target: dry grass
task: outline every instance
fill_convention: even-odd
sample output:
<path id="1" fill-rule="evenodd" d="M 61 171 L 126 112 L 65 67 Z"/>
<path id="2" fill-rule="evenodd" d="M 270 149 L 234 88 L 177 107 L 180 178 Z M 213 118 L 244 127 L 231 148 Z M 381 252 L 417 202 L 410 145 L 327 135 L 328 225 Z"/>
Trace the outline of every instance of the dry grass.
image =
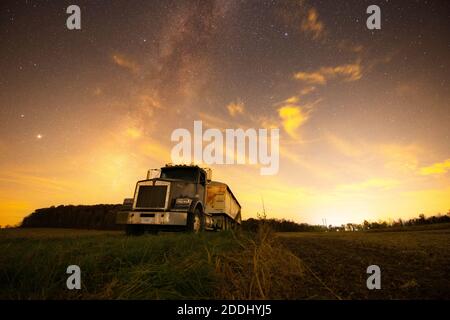
<path id="1" fill-rule="evenodd" d="M 302 277 L 304 269 L 299 258 L 294 255 L 279 244 L 276 239 L 273 232 L 266 226 L 262 224 L 254 238 L 250 238 L 237 235 L 236 240 L 240 248 L 239 252 L 234 251 L 227 254 L 216 256 L 215 267 L 216 272 L 221 278 L 221 284 L 216 293 L 216 298 L 235 299 L 292 299 L 296 297 L 298 290 L 296 285 Z"/>
<path id="2" fill-rule="evenodd" d="M 263 228 L 256 234 L 226 232 L 201 234 L 171 233 L 138 237 L 126 237 L 123 233 L 60 229 L 46 229 L 4 230 L 0 231 L 0 284 L 0 298 L 5 299 L 212 299 L 278 299 L 295 297 L 295 284 L 303 271 L 300 260 L 278 244 L 270 230 Z M 66 269 L 69 264 L 79 265 L 82 272 L 82 290 L 68 291 L 64 283 L 67 278 Z"/>

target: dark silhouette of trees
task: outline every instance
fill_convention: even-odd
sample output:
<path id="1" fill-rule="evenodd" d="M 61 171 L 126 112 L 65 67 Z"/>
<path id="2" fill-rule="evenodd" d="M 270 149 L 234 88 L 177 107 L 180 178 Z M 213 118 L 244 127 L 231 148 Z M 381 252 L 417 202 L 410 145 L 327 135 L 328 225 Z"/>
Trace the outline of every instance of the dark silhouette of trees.
<path id="1" fill-rule="evenodd" d="M 242 221 L 242 229 L 247 231 L 256 232 L 260 224 L 264 224 L 269 225 L 272 231 L 279 232 L 295 232 L 318 231 L 324 231 L 328 228 L 318 225 L 311 225 L 304 223 L 297 223 L 293 221 L 282 219 L 257 219 L 251 218 L 246 220 Z"/>
<path id="2" fill-rule="evenodd" d="M 450 210 L 447 214 L 443 215 L 439 213 L 439 214 L 433 216 L 427 217 L 422 213 L 417 218 L 413 218 L 408 220 L 399 219 L 388 224 L 386 221 L 372 222 L 364 221 L 363 226 L 363 230 L 373 230 L 382 229 L 397 228 L 401 228 L 407 226 L 416 226 L 433 224 L 446 223 L 450 223 Z"/>
<path id="3" fill-rule="evenodd" d="M 123 227 L 115 223 L 116 215 L 117 211 L 120 209 L 121 205 L 101 204 L 97 205 L 80 205 L 76 206 L 72 205 L 65 206 L 61 205 L 57 207 L 44 208 L 35 210 L 32 214 L 24 218 L 22 222 L 21 227 L 25 228 L 30 227 L 69 228 L 89 229 L 112 230 L 122 229 Z"/>
<path id="4" fill-rule="evenodd" d="M 23 219 L 20 227 L 27 228 L 37 227 L 60 228 L 97 229 L 102 230 L 120 230 L 124 227 L 115 223 L 117 213 L 123 205 L 117 204 L 100 204 L 98 205 L 62 205 L 55 207 L 37 209 L 31 214 Z M 439 214 L 428 217 L 421 213 L 417 218 L 406 220 L 399 219 L 388 222 L 384 221 L 370 222 L 366 220 L 361 224 L 348 223 L 340 226 L 333 226 L 311 225 L 304 223 L 297 223 L 293 221 L 282 219 L 267 219 L 263 217 L 258 219 L 252 218 L 242 221 L 242 229 L 248 231 L 256 232 L 260 224 L 267 224 L 274 232 L 294 232 L 327 231 L 358 231 L 377 230 L 422 225 L 444 223 L 450 223 L 450 210 L 446 215 Z"/>

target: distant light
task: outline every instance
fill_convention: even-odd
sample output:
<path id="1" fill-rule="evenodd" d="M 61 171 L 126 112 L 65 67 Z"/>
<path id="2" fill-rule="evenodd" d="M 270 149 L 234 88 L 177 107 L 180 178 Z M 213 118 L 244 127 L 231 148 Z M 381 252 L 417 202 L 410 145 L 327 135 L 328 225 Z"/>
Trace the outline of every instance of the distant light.
<path id="1" fill-rule="evenodd" d="M 21 114 L 20 117 L 23 118 L 26 116 L 23 114 Z"/>
<path id="2" fill-rule="evenodd" d="M 37 134 L 36 138 L 38 139 L 42 139 L 43 136 L 41 134 Z"/>

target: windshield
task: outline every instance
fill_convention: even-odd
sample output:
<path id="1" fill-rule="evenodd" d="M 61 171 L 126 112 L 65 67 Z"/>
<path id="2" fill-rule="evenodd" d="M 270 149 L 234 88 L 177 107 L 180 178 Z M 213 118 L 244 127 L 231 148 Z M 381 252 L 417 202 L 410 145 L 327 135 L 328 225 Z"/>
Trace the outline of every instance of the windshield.
<path id="1" fill-rule="evenodd" d="M 197 181 L 197 175 L 198 171 L 196 169 L 190 168 L 163 168 L 160 177 L 164 179 L 177 179 L 186 181 L 195 182 Z"/>

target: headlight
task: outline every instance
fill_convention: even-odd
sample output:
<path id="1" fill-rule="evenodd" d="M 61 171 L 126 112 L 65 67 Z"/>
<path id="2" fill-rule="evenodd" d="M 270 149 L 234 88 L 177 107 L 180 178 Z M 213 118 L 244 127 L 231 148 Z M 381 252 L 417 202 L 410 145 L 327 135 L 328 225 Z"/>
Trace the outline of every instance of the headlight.
<path id="1" fill-rule="evenodd" d="M 182 206 L 187 206 L 191 204 L 192 200 L 193 199 L 185 198 L 178 198 L 177 200 L 176 198 L 176 203 L 174 204 Z"/>

